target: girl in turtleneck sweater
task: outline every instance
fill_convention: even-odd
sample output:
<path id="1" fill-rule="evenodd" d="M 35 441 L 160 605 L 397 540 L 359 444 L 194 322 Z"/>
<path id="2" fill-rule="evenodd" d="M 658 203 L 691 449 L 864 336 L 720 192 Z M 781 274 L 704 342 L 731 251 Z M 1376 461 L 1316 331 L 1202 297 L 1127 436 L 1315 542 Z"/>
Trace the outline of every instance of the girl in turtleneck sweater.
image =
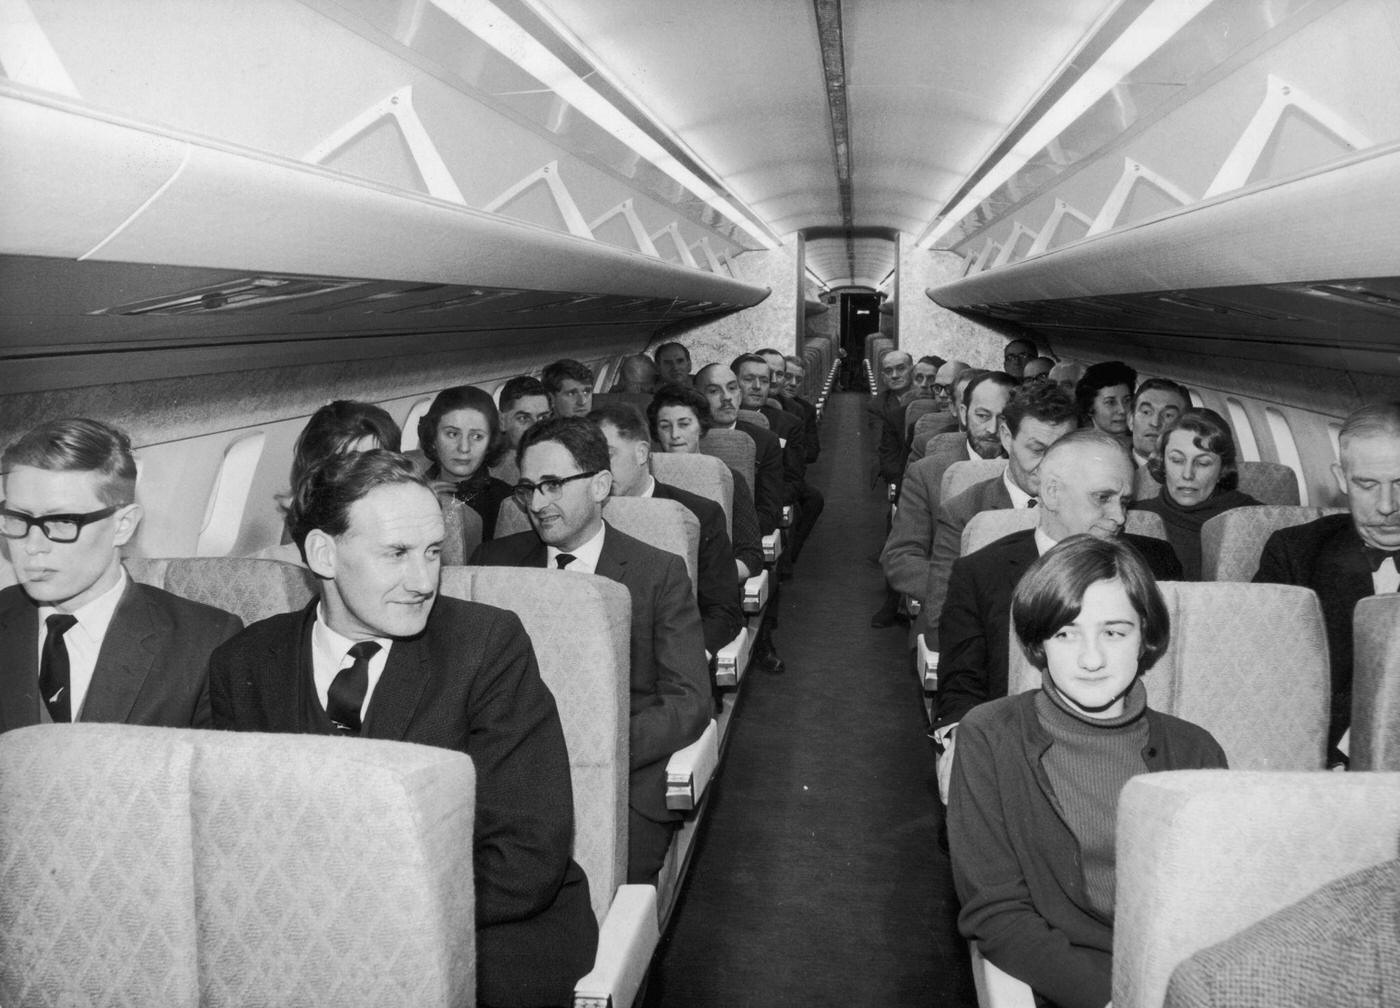
<path id="1" fill-rule="evenodd" d="M 1229 424 L 1214 410 L 1198 408 L 1185 411 L 1159 435 L 1157 446 L 1147 461 L 1147 471 L 1163 487 L 1159 496 L 1131 503 L 1131 509 L 1150 511 L 1162 517 L 1168 540 L 1183 564 L 1184 580 L 1199 581 L 1202 575 L 1201 527 L 1208 519 L 1233 508 L 1256 505 L 1261 502 L 1237 489 L 1238 478 L 1235 446 Z"/>
<path id="2" fill-rule="evenodd" d="M 492 539 L 500 506 L 512 494 L 512 488 L 503 481 L 491 476 L 488 471 L 508 449 L 508 439 L 501 427 L 497 408 L 490 394 L 474 386 L 456 386 L 439 393 L 418 423 L 419 440 L 424 455 L 432 463 L 425 474 L 444 504 L 456 500 L 473 509 L 481 518 L 483 539 Z"/>
<path id="3" fill-rule="evenodd" d="M 1213 738 L 1200 727 L 1147 708 L 1142 676 L 1166 649 L 1170 630 L 1166 606 L 1148 568 L 1131 546 L 1081 535 L 1065 539 L 1035 562 L 1020 581 L 1012 601 L 1012 625 L 1026 655 L 1042 672 L 1042 689 L 996 700 L 977 707 L 959 723 L 947 819 L 954 880 L 962 905 L 958 926 L 988 961 L 1030 985 L 1040 998 L 1063 1008 L 1101 1008 L 1110 1001 L 1116 802 L 1124 783 L 1136 774 L 1173 769 L 1224 768 L 1225 756 Z"/>

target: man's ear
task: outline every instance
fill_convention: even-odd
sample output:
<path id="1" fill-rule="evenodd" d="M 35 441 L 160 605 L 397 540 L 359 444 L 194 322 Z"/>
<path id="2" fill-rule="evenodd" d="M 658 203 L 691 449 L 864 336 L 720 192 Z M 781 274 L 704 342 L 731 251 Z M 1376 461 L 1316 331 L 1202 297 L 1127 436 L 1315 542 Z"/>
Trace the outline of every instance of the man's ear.
<path id="1" fill-rule="evenodd" d="M 114 541 L 117 547 L 125 546 L 134 536 L 144 513 L 141 504 L 134 503 L 120 508 L 114 517 L 115 525 Z"/>
<path id="2" fill-rule="evenodd" d="M 635 441 L 633 446 L 634 456 L 634 462 L 638 465 L 643 465 L 648 462 L 651 450 L 649 441 L 643 440 Z"/>
<path id="3" fill-rule="evenodd" d="M 607 469 L 602 469 L 589 480 L 590 494 L 594 502 L 602 502 L 607 500 L 610 494 L 613 480 L 611 471 Z"/>
<path id="4" fill-rule="evenodd" d="M 313 529 L 306 536 L 303 547 L 308 567 L 319 577 L 328 580 L 334 578 L 336 565 L 336 543 L 334 537 L 319 529 Z"/>
<path id="5" fill-rule="evenodd" d="M 1009 458 L 1011 453 L 1011 449 L 1014 438 L 1004 418 L 999 418 L 997 427 L 999 440 L 1002 448 Z"/>

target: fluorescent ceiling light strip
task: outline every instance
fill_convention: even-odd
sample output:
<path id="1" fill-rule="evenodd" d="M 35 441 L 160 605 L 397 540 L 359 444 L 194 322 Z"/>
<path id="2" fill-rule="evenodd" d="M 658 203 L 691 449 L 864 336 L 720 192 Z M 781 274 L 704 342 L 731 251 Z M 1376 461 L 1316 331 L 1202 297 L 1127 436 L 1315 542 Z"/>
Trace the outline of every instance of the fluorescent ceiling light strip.
<path id="1" fill-rule="evenodd" d="M 1111 88 L 1173 37 L 1193 18 L 1214 0 L 1160 0 L 1143 13 L 1102 55 L 1035 125 L 1031 127 L 1016 145 L 917 245 L 927 251 L 991 194 L 1086 112 Z"/>
<path id="2" fill-rule="evenodd" d="M 676 159 L 489 0 L 433 0 L 434 5 L 547 87 L 569 104 L 741 228 L 767 249 L 778 248 L 777 244 L 757 225 Z"/>

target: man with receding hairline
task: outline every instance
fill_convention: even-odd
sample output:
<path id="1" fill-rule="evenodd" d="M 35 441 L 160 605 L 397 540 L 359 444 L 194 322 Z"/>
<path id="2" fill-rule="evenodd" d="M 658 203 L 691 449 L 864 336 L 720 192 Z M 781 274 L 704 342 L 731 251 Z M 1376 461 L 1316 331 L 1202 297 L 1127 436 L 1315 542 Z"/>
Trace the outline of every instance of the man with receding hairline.
<path id="1" fill-rule="evenodd" d="M 692 385 L 691 366 L 691 358 L 688 350 L 682 343 L 672 341 L 664 343 L 656 348 L 654 358 L 662 384 Z"/>
<path id="2" fill-rule="evenodd" d="M 108 722 L 171 727 L 208 727 L 210 718 L 207 670 L 210 651 L 241 629 L 241 622 L 231 614 L 131 580 L 122 563 L 119 550 L 133 539 L 143 511 L 135 499 L 136 467 L 127 434 L 99 421 L 78 418 L 54 421 L 34 428 L 4 451 L 4 501 L 0 508 L 0 529 L 18 584 L 0 591 L 0 731 L 41 723 Z"/>

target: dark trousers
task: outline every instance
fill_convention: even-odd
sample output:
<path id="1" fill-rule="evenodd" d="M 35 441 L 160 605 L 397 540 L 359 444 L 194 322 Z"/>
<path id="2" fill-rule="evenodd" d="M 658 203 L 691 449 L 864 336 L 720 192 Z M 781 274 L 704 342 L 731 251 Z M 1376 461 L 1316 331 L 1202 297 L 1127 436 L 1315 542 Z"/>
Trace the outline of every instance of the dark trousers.
<path id="1" fill-rule="evenodd" d="M 673 836 L 679 824 L 675 821 L 660 823 L 652 821 L 629 807 L 629 842 L 627 880 L 628 884 L 651 884 L 655 882 L 661 868 Z"/>

